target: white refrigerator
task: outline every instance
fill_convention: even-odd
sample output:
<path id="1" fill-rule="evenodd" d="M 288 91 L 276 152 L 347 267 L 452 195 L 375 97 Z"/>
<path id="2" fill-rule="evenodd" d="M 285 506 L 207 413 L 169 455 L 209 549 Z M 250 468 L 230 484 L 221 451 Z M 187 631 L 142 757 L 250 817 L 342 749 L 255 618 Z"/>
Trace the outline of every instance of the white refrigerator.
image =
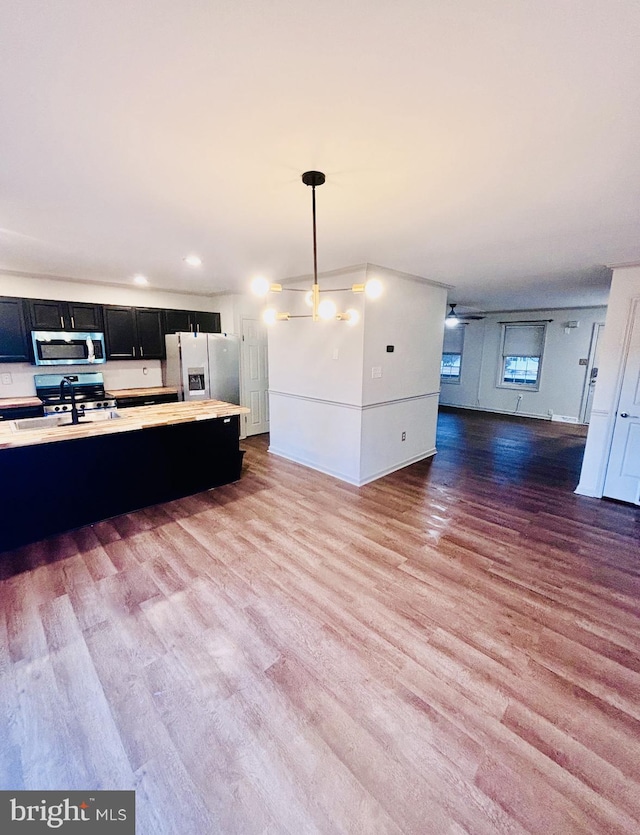
<path id="1" fill-rule="evenodd" d="M 196 400 L 214 399 L 240 405 L 240 340 L 238 336 L 225 334 L 213 334 L 197 332 L 181 332 L 165 335 L 166 349 L 166 359 L 163 364 L 164 385 L 178 388 L 180 400 Z"/>

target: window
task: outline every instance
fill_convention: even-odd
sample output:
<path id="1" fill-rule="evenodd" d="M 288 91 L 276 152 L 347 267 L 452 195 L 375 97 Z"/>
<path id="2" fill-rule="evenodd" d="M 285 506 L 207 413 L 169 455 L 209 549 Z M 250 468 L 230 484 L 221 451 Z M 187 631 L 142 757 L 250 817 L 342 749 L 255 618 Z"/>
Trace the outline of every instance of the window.
<path id="1" fill-rule="evenodd" d="M 460 382 L 462 353 L 464 338 L 464 326 L 460 324 L 453 327 L 446 327 L 444 337 L 443 352 L 441 362 L 441 381 L 446 382 Z"/>
<path id="2" fill-rule="evenodd" d="M 542 324 L 503 324 L 503 330 L 500 373 L 498 385 L 503 387 L 522 388 L 533 390 L 538 390 L 546 325 Z"/>

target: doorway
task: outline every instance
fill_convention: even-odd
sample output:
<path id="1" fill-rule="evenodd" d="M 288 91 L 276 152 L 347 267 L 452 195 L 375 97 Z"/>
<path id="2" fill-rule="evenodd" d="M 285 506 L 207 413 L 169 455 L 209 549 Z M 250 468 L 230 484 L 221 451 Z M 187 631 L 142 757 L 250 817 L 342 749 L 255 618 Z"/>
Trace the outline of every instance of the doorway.
<path id="1" fill-rule="evenodd" d="M 250 408 L 250 414 L 243 417 L 244 430 L 243 435 L 248 436 L 269 432 L 268 373 L 267 331 L 265 325 L 260 320 L 243 317 L 241 321 L 242 341 L 243 346 L 242 355 L 242 403 Z"/>
<path id="2" fill-rule="evenodd" d="M 587 364 L 587 370 L 580 414 L 580 422 L 587 425 L 590 421 L 590 417 L 592 406 L 599 365 L 599 353 L 601 340 L 604 330 L 604 323 L 593 323 L 592 335 Z"/>
<path id="3" fill-rule="evenodd" d="M 626 353 L 619 400 L 615 414 L 613 434 L 606 474 L 603 496 L 640 505 L 640 297 L 634 301 L 631 313 L 631 325 L 626 347 Z"/>

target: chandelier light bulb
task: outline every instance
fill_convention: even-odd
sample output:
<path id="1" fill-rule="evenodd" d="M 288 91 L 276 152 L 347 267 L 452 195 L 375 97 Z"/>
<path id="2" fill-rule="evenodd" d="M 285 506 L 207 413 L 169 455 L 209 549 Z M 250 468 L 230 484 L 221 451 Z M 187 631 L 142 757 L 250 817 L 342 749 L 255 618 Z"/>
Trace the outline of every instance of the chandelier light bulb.
<path id="1" fill-rule="evenodd" d="M 382 293 L 382 283 L 377 279 L 371 279 L 366 282 L 365 288 L 365 292 L 366 296 L 370 299 L 376 299 L 380 297 Z"/>
<path id="2" fill-rule="evenodd" d="M 262 297 L 266 296 L 270 289 L 270 285 L 268 280 L 264 276 L 260 276 L 253 279 L 251 283 L 251 288 L 253 293 L 258 296 Z"/>
<path id="3" fill-rule="evenodd" d="M 312 307 L 313 305 L 313 291 L 309 290 L 305 295 L 304 297 L 305 303 L 308 307 Z"/>
<path id="4" fill-rule="evenodd" d="M 190 254 L 183 259 L 185 263 L 192 267 L 198 267 L 202 265 L 202 261 L 200 257 L 194 254 Z"/>
<path id="5" fill-rule="evenodd" d="M 360 319 L 360 314 L 358 310 L 351 308 L 346 311 L 347 319 L 347 323 L 352 326 L 357 324 Z"/>
<path id="6" fill-rule="evenodd" d="M 265 324 L 269 325 L 274 324 L 277 318 L 277 312 L 275 308 L 267 308 L 263 313 L 262 317 Z"/>
<path id="7" fill-rule="evenodd" d="M 321 319 L 325 320 L 329 320 L 336 317 L 337 309 L 335 304 L 331 299 L 326 299 L 319 303 L 318 310 L 318 314 Z"/>

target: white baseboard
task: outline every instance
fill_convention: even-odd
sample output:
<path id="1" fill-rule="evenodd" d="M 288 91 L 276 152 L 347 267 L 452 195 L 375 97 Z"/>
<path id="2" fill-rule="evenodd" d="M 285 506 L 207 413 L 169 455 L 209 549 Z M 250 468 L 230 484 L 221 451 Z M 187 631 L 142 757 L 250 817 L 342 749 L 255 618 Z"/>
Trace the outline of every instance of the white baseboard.
<path id="1" fill-rule="evenodd" d="M 300 457 L 294 457 L 287 453 L 285 453 L 270 445 L 268 452 L 289 461 L 293 462 L 338 479 L 354 486 L 363 486 L 385 476 L 425 459 L 433 456 L 437 451 L 435 447 L 428 451 L 417 455 L 393 466 L 360 479 L 354 478 L 342 472 L 320 467 L 315 463 Z"/>
<path id="2" fill-rule="evenodd" d="M 440 402 L 440 406 L 451 408 L 484 412 L 508 416 L 512 416 L 545 420 L 550 420 L 550 416 L 547 414 L 528 413 L 520 411 L 508 411 L 470 405 L 464 405 Z"/>
<path id="3" fill-rule="evenodd" d="M 554 414 L 550 417 L 552 422 L 560 422 L 565 423 L 578 424 L 579 420 L 577 417 L 561 415 Z"/>
<path id="4" fill-rule="evenodd" d="M 419 454 L 405 461 L 366 477 L 360 481 L 358 486 L 362 486 L 413 464 L 430 457 L 436 454 L 437 450 L 435 447 L 428 451 Z"/>
<path id="5" fill-rule="evenodd" d="M 357 480 L 343 472 L 319 466 L 314 462 L 298 456 L 293 456 L 287 452 L 282 451 L 270 444 L 268 452 L 284 459 L 301 465 L 319 472 L 333 477 L 345 482 L 356 486 L 360 486 Z"/>

